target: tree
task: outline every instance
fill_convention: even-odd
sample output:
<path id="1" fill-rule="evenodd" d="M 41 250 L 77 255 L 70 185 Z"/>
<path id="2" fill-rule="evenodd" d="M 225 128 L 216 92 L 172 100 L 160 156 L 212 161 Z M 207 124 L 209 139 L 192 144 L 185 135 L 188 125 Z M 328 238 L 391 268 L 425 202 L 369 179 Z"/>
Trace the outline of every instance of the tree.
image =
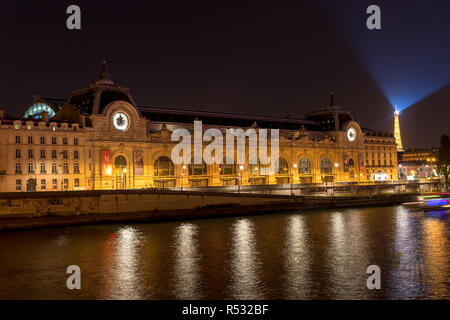
<path id="1" fill-rule="evenodd" d="M 449 136 L 445 135 L 444 134 L 441 138 L 440 143 L 440 147 L 438 152 L 436 156 L 437 158 L 437 172 L 444 177 L 445 185 L 446 190 L 448 190 L 449 185 L 450 173 L 450 140 Z"/>

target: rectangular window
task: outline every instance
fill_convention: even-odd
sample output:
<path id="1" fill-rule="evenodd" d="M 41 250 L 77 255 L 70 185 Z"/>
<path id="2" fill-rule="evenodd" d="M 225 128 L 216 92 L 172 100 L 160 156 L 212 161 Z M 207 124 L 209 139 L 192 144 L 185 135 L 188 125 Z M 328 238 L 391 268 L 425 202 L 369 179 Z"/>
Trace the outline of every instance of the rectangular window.
<path id="1" fill-rule="evenodd" d="M 69 173 L 68 164 L 69 163 L 64 163 L 63 166 L 63 172 L 64 174 L 68 174 Z"/>
<path id="2" fill-rule="evenodd" d="M 33 137 L 32 136 L 28 136 L 28 143 L 31 144 L 33 143 Z"/>
<path id="3" fill-rule="evenodd" d="M 79 187 L 79 180 L 77 177 L 74 181 L 74 187 Z"/>
<path id="4" fill-rule="evenodd" d="M 78 138 L 74 138 L 74 145 L 78 145 Z"/>
<path id="5" fill-rule="evenodd" d="M 52 172 L 53 174 L 57 174 L 58 173 L 57 170 L 57 164 L 56 163 L 52 163 Z"/>
<path id="6" fill-rule="evenodd" d="M 33 163 L 29 162 L 31 163 L 28 163 L 28 173 L 34 173 L 34 168 Z"/>
<path id="7" fill-rule="evenodd" d="M 89 148 L 88 154 L 89 160 L 91 157 L 91 151 Z"/>
<path id="8" fill-rule="evenodd" d="M 42 148 L 40 151 L 40 156 L 41 158 L 45 158 L 46 157 L 45 152 L 44 148 L 43 150 Z"/>
<path id="9" fill-rule="evenodd" d="M 67 178 L 66 178 L 62 181 L 64 181 L 64 189 L 67 190 L 69 186 L 69 182 Z"/>
<path id="10" fill-rule="evenodd" d="M 58 179 L 52 179 L 52 186 L 55 191 L 57 188 L 57 183 L 58 185 L 57 180 Z"/>
<path id="11" fill-rule="evenodd" d="M 21 158 L 21 151 L 20 153 L 21 150 L 20 149 L 16 149 L 16 158 Z"/>
<path id="12" fill-rule="evenodd" d="M 20 180 L 16 180 L 16 190 L 18 191 L 22 190 L 22 181 Z"/>
<path id="13" fill-rule="evenodd" d="M 22 143 L 21 142 L 21 137 L 20 136 L 16 136 L 15 138 L 15 142 L 18 144 Z"/>
<path id="14" fill-rule="evenodd" d="M 63 144 L 66 145 L 67 145 L 67 138 L 65 137 L 63 137 Z"/>
<path id="15" fill-rule="evenodd" d="M 74 150 L 74 159 L 78 159 L 79 157 L 78 150 Z"/>
<path id="16" fill-rule="evenodd" d="M 45 144 L 45 137 L 41 136 L 40 138 L 40 142 L 41 144 Z"/>
<path id="17" fill-rule="evenodd" d="M 68 151 L 67 150 L 63 150 L 63 158 L 66 159 L 68 158 Z"/>
<path id="18" fill-rule="evenodd" d="M 16 163 L 15 169 L 15 173 L 17 174 L 21 174 L 22 172 L 21 167 L 21 163 Z"/>
<path id="19" fill-rule="evenodd" d="M 74 173 L 77 174 L 79 173 L 79 167 L 78 163 L 74 163 Z"/>
<path id="20" fill-rule="evenodd" d="M 52 144 L 56 144 L 56 137 L 52 137 Z"/>
<path id="21" fill-rule="evenodd" d="M 57 158 L 57 154 L 56 150 L 52 150 L 52 158 L 55 159 Z"/>
<path id="22" fill-rule="evenodd" d="M 46 180 L 45 179 L 41 179 L 41 190 L 45 190 L 46 188 Z"/>
<path id="23" fill-rule="evenodd" d="M 33 158 L 33 151 L 34 150 L 30 149 L 28 151 L 28 158 Z"/>
<path id="24" fill-rule="evenodd" d="M 45 163 L 41 163 L 40 166 L 40 171 L 41 175 L 42 173 L 46 173 L 46 167 Z"/>

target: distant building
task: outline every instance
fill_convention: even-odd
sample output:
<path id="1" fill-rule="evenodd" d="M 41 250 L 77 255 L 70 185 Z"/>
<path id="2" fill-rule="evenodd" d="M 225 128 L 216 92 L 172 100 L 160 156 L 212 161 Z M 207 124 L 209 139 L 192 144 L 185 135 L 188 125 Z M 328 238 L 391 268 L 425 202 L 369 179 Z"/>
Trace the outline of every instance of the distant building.
<path id="1" fill-rule="evenodd" d="M 402 180 L 430 179 L 437 176 L 436 169 L 436 154 L 439 150 L 436 148 L 431 148 L 427 149 L 409 149 L 403 152 L 399 152 L 398 157 L 399 168 L 398 169 L 399 175 L 399 179 Z"/>
<path id="2" fill-rule="evenodd" d="M 364 182 L 376 180 L 398 180 L 397 145 L 393 135 L 362 128 L 350 113 L 337 106 L 332 95 L 329 107 L 309 113 L 302 119 L 209 112 L 157 107 L 137 106 L 129 89 L 118 86 L 110 78 L 104 61 L 99 80 L 84 89 L 73 91 L 67 99 L 53 99 L 36 96 L 21 118 L 12 118 L 0 111 L 0 191 L 30 191 L 118 189 L 156 187 L 157 188 L 172 187 L 275 184 L 338 182 Z M 192 131 L 194 120 L 202 120 L 203 129 L 216 128 L 224 132 L 228 128 L 253 128 L 258 132 L 259 128 L 280 129 L 278 170 L 275 174 L 265 175 L 261 164 L 249 164 L 247 159 L 245 165 L 229 164 L 197 164 L 175 165 L 171 159 L 171 150 L 178 142 L 171 141 L 171 131 L 177 128 L 184 128 Z"/>

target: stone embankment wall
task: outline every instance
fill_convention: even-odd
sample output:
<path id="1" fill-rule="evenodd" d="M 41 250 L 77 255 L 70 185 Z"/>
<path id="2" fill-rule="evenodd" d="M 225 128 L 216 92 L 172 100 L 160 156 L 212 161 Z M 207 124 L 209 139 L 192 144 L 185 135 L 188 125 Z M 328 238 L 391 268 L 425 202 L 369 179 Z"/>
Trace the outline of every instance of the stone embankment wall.
<path id="1" fill-rule="evenodd" d="M 306 209 L 324 209 L 342 207 L 398 204 L 415 199 L 414 194 L 377 195 L 357 197 L 322 197 L 237 193 L 159 190 L 117 190 L 109 191 L 40 192 L 36 193 L 6 193 L 0 194 L 0 230 L 6 230 L 94 223 L 107 223 L 141 221 L 155 221 L 179 219 L 206 218 L 224 216 L 232 216 Z"/>

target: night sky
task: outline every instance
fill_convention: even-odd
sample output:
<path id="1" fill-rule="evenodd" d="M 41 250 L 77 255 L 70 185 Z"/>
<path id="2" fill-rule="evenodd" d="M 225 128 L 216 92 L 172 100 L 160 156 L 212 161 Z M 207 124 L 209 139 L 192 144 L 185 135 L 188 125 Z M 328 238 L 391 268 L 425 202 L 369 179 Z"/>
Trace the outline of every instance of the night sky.
<path id="1" fill-rule="evenodd" d="M 393 133 L 393 104 L 399 104 L 403 139 L 405 147 L 426 147 L 437 146 L 442 133 L 450 133 L 450 0 L 414 1 L 322 1 L 297 1 L 288 6 L 274 1 L 272 6 L 255 2 L 245 7 L 222 1 L 209 1 L 210 6 L 186 0 L 181 3 L 142 1 L 2 1 L 0 5 L 0 33 L 2 41 L 0 65 L 1 108 L 13 116 L 20 116 L 31 102 L 35 93 L 48 97 L 66 98 L 70 91 L 87 86 L 98 77 L 101 59 L 107 59 L 112 79 L 119 85 L 130 88 L 135 100 L 139 105 L 177 107 L 211 111 L 298 117 L 328 103 L 330 91 L 335 91 L 337 104 L 350 111 L 362 126 Z M 72 4 L 80 5 L 82 14 L 81 31 L 71 31 L 66 28 L 66 7 Z M 371 3 L 381 6 L 381 30 L 370 31 L 366 27 L 366 9 Z"/>

